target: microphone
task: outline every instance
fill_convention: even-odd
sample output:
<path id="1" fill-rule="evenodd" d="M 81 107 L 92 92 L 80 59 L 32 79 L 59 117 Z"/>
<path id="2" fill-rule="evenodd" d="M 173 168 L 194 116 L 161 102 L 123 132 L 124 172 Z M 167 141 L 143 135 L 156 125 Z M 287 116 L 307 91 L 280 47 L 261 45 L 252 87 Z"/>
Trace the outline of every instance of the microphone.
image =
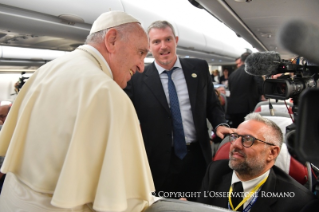
<path id="1" fill-rule="evenodd" d="M 245 63 L 245 69 L 246 73 L 257 76 L 266 75 L 273 75 L 278 73 L 278 68 L 281 61 L 281 59 L 279 53 L 272 51 L 268 51 L 270 52 L 259 52 L 253 53 L 246 58 Z"/>
<path id="2" fill-rule="evenodd" d="M 302 56 L 310 61 L 314 63 L 319 64 L 319 29 L 317 25 L 300 20 L 291 20 L 285 24 L 279 29 L 277 38 L 278 42 L 282 47 L 291 52 L 298 55 L 298 56 Z"/>

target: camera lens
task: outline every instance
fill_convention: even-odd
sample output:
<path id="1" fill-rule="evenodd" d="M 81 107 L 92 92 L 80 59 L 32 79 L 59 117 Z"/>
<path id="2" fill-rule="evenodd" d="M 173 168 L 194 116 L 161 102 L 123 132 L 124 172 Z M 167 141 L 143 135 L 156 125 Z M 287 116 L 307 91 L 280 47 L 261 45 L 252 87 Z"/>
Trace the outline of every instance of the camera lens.
<path id="1" fill-rule="evenodd" d="M 278 94 L 285 95 L 287 91 L 287 87 L 286 83 L 278 83 L 276 87 L 276 90 Z"/>

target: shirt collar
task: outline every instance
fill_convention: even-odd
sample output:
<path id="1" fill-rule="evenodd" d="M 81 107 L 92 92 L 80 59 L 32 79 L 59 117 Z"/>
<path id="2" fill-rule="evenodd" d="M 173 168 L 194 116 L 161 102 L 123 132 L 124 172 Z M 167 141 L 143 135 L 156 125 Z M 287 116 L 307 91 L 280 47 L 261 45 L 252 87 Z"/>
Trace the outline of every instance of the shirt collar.
<path id="1" fill-rule="evenodd" d="M 86 48 L 89 48 L 91 50 L 95 53 L 97 57 L 99 57 L 102 62 L 103 60 L 104 65 L 106 66 L 110 73 L 112 78 L 113 78 L 112 70 L 110 68 L 107 62 L 101 54 L 97 49 L 90 45 L 84 44 L 86 45 L 82 45 Z"/>
<path id="2" fill-rule="evenodd" d="M 163 73 L 166 69 L 165 69 L 159 65 L 156 61 L 155 59 L 154 63 L 156 68 L 157 68 L 159 75 Z M 181 69 L 182 69 L 182 67 L 179 59 L 177 56 L 177 59 L 173 67 L 177 67 Z"/>
<path id="3" fill-rule="evenodd" d="M 233 172 L 231 184 L 232 185 L 237 182 L 241 181 L 242 182 L 244 192 L 248 192 L 252 190 L 255 186 L 265 178 L 269 176 L 270 170 L 266 171 L 265 173 L 258 177 L 248 181 L 242 181 L 238 178 L 234 170 Z"/>

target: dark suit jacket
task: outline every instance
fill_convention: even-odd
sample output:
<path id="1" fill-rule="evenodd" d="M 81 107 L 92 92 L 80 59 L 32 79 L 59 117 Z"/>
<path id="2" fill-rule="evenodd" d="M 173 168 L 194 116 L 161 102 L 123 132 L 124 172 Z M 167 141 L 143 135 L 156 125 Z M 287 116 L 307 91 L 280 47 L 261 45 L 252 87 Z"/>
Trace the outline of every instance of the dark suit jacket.
<path id="1" fill-rule="evenodd" d="M 170 110 L 167 101 L 159 75 L 154 62 L 146 67 L 144 73 L 136 73 L 129 82 L 125 90 L 131 99 L 135 107 L 141 126 L 144 141 L 154 181 L 156 187 L 162 184 L 169 169 L 172 146 L 172 135 L 173 127 Z M 207 125 L 206 118 L 208 118 L 214 128 L 221 123 L 226 123 L 223 111 L 217 98 L 212 84 L 207 62 L 203 60 L 195 59 L 180 59 L 185 78 L 187 85 L 192 112 L 196 133 L 197 140 L 200 144 L 203 155 L 208 165 L 212 158 Z"/>
<path id="2" fill-rule="evenodd" d="M 268 212 L 272 211 L 285 212 L 285 211 L 290 212 L 299 211 L 308 203 L 314 200 L 315 198 L 313 194 L 303 186 L 288 175 L 279 168 L 278 169 L 275 165 L 270 171 L 268 178 L 258 194 L 258 199 L 252 207 L 251 212 Z M 200 202 L 221 207 L 228 208 L 228 197 L 220 197 L 210 198 L 207 191 L 224 192 L 228 192 L 230 187 L 233 170 L 229 168 L 228 163 L 229 160 L 219 160 L 211 163 L 208 168 L 202 184 L 201 195 L 197 201 Z M 293 192 L 295 196 L 293 198 L 289 197 L 269 197 L 272 196 L 268 192 L 277 193 L 282 192 Z M 204 197 L 204 192 L 206 191 L 206 197 Z M 262 195 L 263 191 L 266 195 Z M 210 196 L 214 196 L 212 192 Z"/>
<path id="3" fill-rule="evenodd" d="M 250 75 L 245 72 L 245 65 L 242 65 L 229 76 L 228 83 L 230 94 L 227 111 L 228 114 L 234 114 L 245 113 L 247 114 L 253 111 L 256 104 L 260 101 L 260 97 L 262 94 L 262 89 L 263 81 L 262 77 Z"/>

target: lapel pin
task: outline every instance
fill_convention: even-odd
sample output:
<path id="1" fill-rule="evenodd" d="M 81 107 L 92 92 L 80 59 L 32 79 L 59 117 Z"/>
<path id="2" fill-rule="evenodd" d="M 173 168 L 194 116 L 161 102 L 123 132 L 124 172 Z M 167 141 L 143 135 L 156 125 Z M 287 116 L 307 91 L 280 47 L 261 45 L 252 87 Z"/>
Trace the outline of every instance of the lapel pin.
<path id="1" fill-rule="evenodd" d="M 191 77 L 192 76 L 194 78 L 198 77 L 197 76 L 197 74 L 196 73 L 192 73 Z"/>

